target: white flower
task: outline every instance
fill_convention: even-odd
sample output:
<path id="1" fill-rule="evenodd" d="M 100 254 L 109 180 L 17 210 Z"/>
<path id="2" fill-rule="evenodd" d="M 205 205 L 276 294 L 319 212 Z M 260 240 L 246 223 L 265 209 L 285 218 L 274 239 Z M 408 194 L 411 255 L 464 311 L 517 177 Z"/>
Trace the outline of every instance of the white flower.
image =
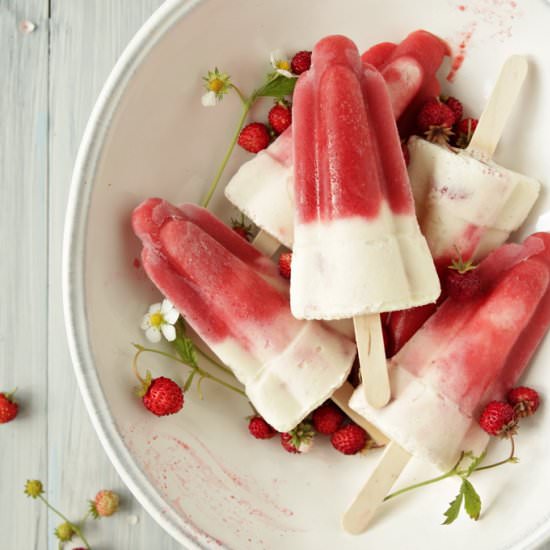
<path id="1" fill-rule="evenodd" d="M 270 53 L 270 60 L 271 64 L 277 73 L 282 75 L 288 78 L 297 78 L 290 70 L 291 66 L 290 61 L 284 56 L 280 50 L 277 50 Z"/>
<path id="2" fill-rule="evenodd" d="M 216 106 L 221 100 L 222 96 L 213 91 L 209 91 L 202 95 L 201 100 L 203 106 L 208 107 Z"/>
<path id="3" fill-rule="evenodd" d="M 176 331 L 174 325 L 179 318 L 179 314 L 170 301 L 165 298 L 162 303 L 156 303 L 150 306 L 148 312 L 143 318 L 141 325 L 141 329 L 145 331 L 145 335 L 150 342 L 157 343 L 161 340 L 161 334 L 170 342 L 175 340 L 176 336 Z"/>

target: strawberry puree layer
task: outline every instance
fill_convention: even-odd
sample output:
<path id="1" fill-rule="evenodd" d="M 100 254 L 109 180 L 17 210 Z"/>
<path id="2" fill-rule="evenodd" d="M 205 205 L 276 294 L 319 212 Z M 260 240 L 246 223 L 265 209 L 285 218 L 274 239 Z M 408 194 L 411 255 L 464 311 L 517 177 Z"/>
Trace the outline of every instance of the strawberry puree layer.
<path id="1" fill-rule="evenodd" d="M 228 184 L 225 191 L 227 197 L 234 205 L 245 213 L 254 223 L 288 247 L 292 247 L 294 230 L 293 225 L 294 205 L 293 201 L 292 126 L 280 136 L 266 149 L 249 161 L 244 163 Z M 435 74 L 446 52 L 446 45 L 437 37 L 424 31 L 412 32 L 400 45 L 385 43 L 373 47 L 364 54 L 363 58 L 380 68 L 387 85 L 395 118 L 415 118 L 417 109 L 415 97 L 425 89 L 432 89 L 433 93 L 438 92 Z M 424 48 L 426 52 L 417 50 Z"/>
<path id="2" fill-rule="evenodd" d="M 389 95 L 383 78 L 375 68 L 363 66 L 354 43 L 341 35 L 322 39 L 313 49 L 311 69 L 300 77 L 294 93 L 293 114 L 294 161 L 295 167 L 295 195 L 297 219 L 301 224 L 316 220 L 330 220 L 358 216 L 370 219 L 376 218 L 383 202 L 387 202 L 394 214 L 414 214 L 414 207 Z"/>
<path id="3" fill-rule="evenodd" d="M 355 345 L 349 340 L 320 323 L 299 321 L 291 315 L 286 290 L 274 288 L 272 275 L 275 265 L 206 210 L 190 204 L 178 208 L 158 199 L 147 200 L 135 210 L 132 219 L 134 230 L 143 243 L 142 259 L 145 272 L 156 286 L 174 305 L 194 330 L 245 386 L 248 396 L 260 414 L 278 431 L 288 431 L 326 399 L 345 381 L 355 355 Z"/>
<path id="4" fill-rule="evenodd" d="M 540 233 L 530 237 L 521 245 L 514 244 L 504 245 L 488 256 L 478 268 L 484 292 L 477 298 L 461 302 L 447 298 L 437 311 L 390 362 L 394 400 L 383 410 L 373 410 L 364 400 L 361 392 L 357 392 L 352 401 L 354 408 L 385 433 L 412 453 L 423 457 L 446 469 L 464 448 L 466 435 L 479 443 L 486 440 L 475 422 L 480 410 L 492 399 L 502 399 L 509 388 L 516 384 L 550 326 L 550 234 Z"/>

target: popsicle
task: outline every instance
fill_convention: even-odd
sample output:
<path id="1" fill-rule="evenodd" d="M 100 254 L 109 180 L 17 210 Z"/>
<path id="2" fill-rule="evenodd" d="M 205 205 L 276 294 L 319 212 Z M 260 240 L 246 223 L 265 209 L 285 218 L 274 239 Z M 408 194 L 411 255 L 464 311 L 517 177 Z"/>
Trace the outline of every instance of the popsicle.
<path id="1" fill-rule="evenodd" d="M 456 150 L 415 137 L 409 140 L 410 163 L 409 172 L 419 224 L 426 239 L 439 273 L 443 276 L 459 250 L 462 257 L 477 262 L 508 239 L 511 233 L 519 228 L 527 216 L 539 194 L 540 184 L 534 179 L 502 167 L 491 161 L 492 157 L 527 73 L 527 60 L 520 56 L 512 56 L 505 63 L 467 150 Z M 393 312 L 385 320 L 393 345 L 390 355 L 395 354 L 434 311 L 434 304 L 401 312 Z"/>
<path id="2" fill-rule="evenodd" d="M 438 278 L 426 243 L 418 228 L 409 182 L 387 87 L 381 74 L 373 67 L 363 65 L 353 42 L 342 36 L 330 36 L 320 41 L 313 49 L 311 70 L 301 76 L 295 88 L 293 112 L 295 215 L 290 301 L 293 315 L 302 319 L 327 319 L 354 318 L 361 368 L 365 389 L 370 392 L 369 401 L 382 406 L 389 399 L 379 313 L 435 301 L 440 293 Z M 370 384 L 371 375 L 383 385 Z"/>
<path id="3" fill-rule="evenodd" d="M 478 269 L 483 291 L 479 296 L 465 301 L 447 298 L 433 315 L 390 362 L 390 369 L 394 399 L 385 409 L 375 409 L 367 403 L 361 391 L 355 391 L 349 405 L 387 434 L 393 441 L 385 452 L 390 459 L 389 472 L 380 464 L 344 518 L 344 525 L 350 532 L 360 532 L 366 527 L 374 512 L 411 455 L 427 460 L 443 470 L 449 470 L 463 451 L 471 450 L 478 455 L 488 443 L 488 436 L 476 423 L 483 406 L 493 399 L 503 399 L 507 390 L 518 381 L 550 326 L 550 233 L 537 233 L 527 238 L 523 244 L 505 244 L 483 260 Z"/>
<path id="4" fill-rule="evenodd" d="M 321 323 L 296 320 L 290 313 L 286 290 L 275 288 L 271 282 L 277 267 L 206 210 L 190 204 L 177 208 L 159 199 L 150 199 L 141 204 L 134 212 L 132 219 L 134 231 L 143 243 L 142 259 L 144 268 L 150 279 L 175 306 L 194 330 L 218 357 L 230 368 L 245 387 L 246 393 L 260 414 L 278 431 L 289 431 L 344 383 L 353 363 L 356 351 L 352 341 Z"/>
<path id="5" fill-rule="evenodd" d="M 293 219 L 294 215 L 293 192 L 292 129 L 288 128 L 266 150 L 262 151 L 249 161 L 243 164 L 230 181 L 225 190 L 226 197 L 262 230 L 254 244 L 267 255 L 274 254 L 280 243 L 291 248 L 293 241 Z M 362 57 L 363 63 L 375 65 L 382 73 L 387 84 L 395 116 L 404 128 L 410 126 L 409 122 L 416 114 L 419 102 L 423 102 L 427 95 L 439 95 L 439 84 L 435 74 L 448 52 L 448 46 L 439 38 L 426 31 L 420 30 L 412 33 L 399 44 L 385 43 L 379 44 L 366 51 Z"/>

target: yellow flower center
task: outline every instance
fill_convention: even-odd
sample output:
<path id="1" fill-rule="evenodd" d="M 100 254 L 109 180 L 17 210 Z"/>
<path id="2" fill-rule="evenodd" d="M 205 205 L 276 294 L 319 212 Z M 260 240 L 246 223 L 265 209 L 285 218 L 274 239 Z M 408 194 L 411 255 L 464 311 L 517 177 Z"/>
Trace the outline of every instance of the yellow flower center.
<path id="1" fill-rule="evenodd" d="M 278 69 L 285 70 L 290 70 L 290 64 L 288 61 L 284 60 L 279 60 L 276 62 L 276 66 Z"/>
<path id="2" fill-rule="evenodd" d="M 216 79 L 213 80 L 209 82 L 208 86 L 209 90 L 210 90 L 216 93 L 220 92 L 223 88 L 224 84 L 222 80 L 216 78 Z"/>
<path id="3" fill-rule="evenodd" d="M 150 322 L 151 326 L 158 328 L 162 325 L 164 320 L 163 315 L 159 312 L 155 312 L 157 313 L 152 313 L 150 316 Z"/>

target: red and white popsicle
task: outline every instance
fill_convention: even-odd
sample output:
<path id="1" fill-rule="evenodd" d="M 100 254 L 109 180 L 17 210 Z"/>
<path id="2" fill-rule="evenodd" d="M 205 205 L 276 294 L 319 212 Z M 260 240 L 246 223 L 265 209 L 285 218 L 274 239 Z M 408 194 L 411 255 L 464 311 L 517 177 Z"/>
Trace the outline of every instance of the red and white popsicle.
<path id="1" fill-rule="evenodd" d="M 482 452 L 488 441 L 488 435 L 477 425 L 477 419 L 483 407 L 491 400 L 504 398 L 506 391 L 516 384 L 550 326 L 550 233 L 537 233 L 526 239 L 523 244 L 506 244 L 489 255 L 478 268 L 483 290 L 480 296 L 464 301 L 448 298 L 390 362 L 390 369 L 394 399 L 386 408 L 378 409 L 369 406 L 361 391 L 355 391 L 349 405 L 380 429 L 392 439 L 379 464 L 342 520 L 347 531 L 358 533 L 364 530 L 411 455 L 424 459 L 447 471 L 457 460 L 461 451 Z"/>
<path id="2" fill-rule="evenodd" d="M 262 230 L 253 244 L 270 256 L 281 244 L 292 248 L 294 230 L 293 179 L 293 150 L 292 131 L 290 127 L 266 149 L 242 165 L 226 186 L 225 195 L 233 204 L 243 212 Z M 387 85 L 395 117 L 403 129 L 408 129 L 420 105 L 426 98 L 439 94 L 439 83 L 435 75 L 448 51 L 448 46 L 438 37 L 426 31 L 419 30 L 409 34 L 399 45 L 387 42 L 375 45 L 362 55 L 363 63 L 374 65 L 382 74 Z"/>
<path id="3" fill-rule="evenodd" d="M 354 318 L 364 386 L 371 403 L 383 406 L 390 398 L 379 313 L 432 302 L 440 295 L 439 281 L 425 240 L 417 224 L 411 191 L 386 83 L 377 70 L 362 63 L 354 43 L 344 36 L 330 36 L 320 41 L 314 48 L 311 69 L 300 77 L 294 93 L 293 118 L 295 193 L 294 249 L 291 279 L 291 310 L 300 319 L 331 319 Z"/>
<path id="4" fill-rule="evenodd" d="M 174 305 L 190 325 L 217 356 L 230 368 L 245 387 L 246 393 L 260 414 L 276 429 L 282 432 L 290 430 L 345 382 L 356 353 L 355 344 L 347 338 L 321 323 L 296 320 L 290 313 L 286 288 L 274 288 L 273 279 L 277 277 L 275 265 L 206 210 L 190 204 L 177 208 L 160 199 L 148 199 L 134 211 L 132 219 L 134 231 L 143 243 L 142 259 L 145 271 L 157 287 Z"/>

